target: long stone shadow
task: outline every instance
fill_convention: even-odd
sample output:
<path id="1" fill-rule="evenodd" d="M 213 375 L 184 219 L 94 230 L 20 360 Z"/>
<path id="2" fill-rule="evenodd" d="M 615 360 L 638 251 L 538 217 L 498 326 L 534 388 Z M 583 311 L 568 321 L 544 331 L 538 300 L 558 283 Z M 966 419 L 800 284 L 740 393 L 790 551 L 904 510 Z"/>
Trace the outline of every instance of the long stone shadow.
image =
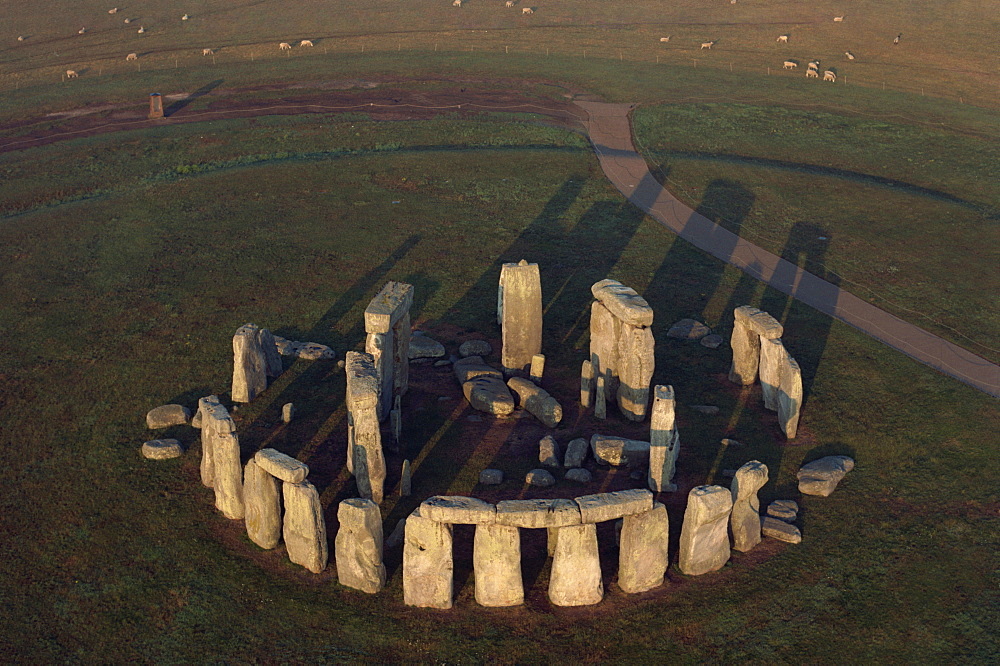
<path id="1" fill-rule="evenodd" d="M 199 98 L 208 94 L 223 83 L 225 79 L 217 79 L 206 84 L 193 93 L 184 98 L 175 101 L 164 109 L 164 116 L 170 117 L 195 101 Z"/>

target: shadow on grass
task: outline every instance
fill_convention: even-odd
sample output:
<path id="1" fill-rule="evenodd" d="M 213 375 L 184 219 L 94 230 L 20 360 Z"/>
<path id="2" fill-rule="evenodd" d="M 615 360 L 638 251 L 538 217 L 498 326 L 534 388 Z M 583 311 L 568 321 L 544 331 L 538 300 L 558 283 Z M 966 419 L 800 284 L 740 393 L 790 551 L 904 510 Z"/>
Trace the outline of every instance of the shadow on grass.
<path id="1" fill-rule="evenodd" d="M 164 109 L 164 115 L 169 118 L 198 99 L 208 94 L 223 83 L 224 79 L 217 79 L 206 84 L 193 93 L 184 98 L 175 101 Z"/>

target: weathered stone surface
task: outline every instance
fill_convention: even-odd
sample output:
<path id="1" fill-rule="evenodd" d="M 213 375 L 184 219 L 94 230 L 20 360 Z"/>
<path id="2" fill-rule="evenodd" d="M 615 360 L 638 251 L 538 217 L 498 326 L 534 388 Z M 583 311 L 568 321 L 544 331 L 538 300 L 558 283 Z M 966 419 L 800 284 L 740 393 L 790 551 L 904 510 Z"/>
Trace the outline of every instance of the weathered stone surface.
<path id="1" fill-rule="evenodd" d="M 676 469 L 676 462 L 680 448 L 675 416 L 676 404 L 673 386 L 657 385 L 654 389 L 654 395 L 651 415 L 648 484 L 650 489 L 655 492 L 664 492 L 667 487 L 671 485 Z"/>
<path id="2" fill-rule="evenodd" d="M 415 335 L 410 339 L 408 351 L 408 358 L 411 360 L 426 358 L 440 358 L 446 355 L 445 347 L 439 342 L 431 338 L 424 335 Z"/>
<path id="3" fill-rule="evenodd" d="M 589 470 L 581 467 L 569 469 L 564 476 L 564 479 L 583 484 L 590 483 L 592 476 Z"/>
<path id="4" fill-rule="evenodd" d="M 401 473 L 400 488 L 400 497 L 406 497 L 411 495 L 411 465 L 410 460 L 407 459 L 403 461 Z"/>
<path id="5" fill-rule="evenodd" d="M 539 267 L 535 264 L 522 260 L 516 264 L 512 263 L 503 264 L 499 280 L 498 299 L 498 317 L 503 337 L 501 356 L 501 362 L 506 372 L 522 371 L 530 365 L 532 356 L 541 352 L 543 311 Z"/>
<path id="6" fill-rule="evenodd" d="M 768 467 L 755 459 L 743 465 L 736 472 L 730 487 L 733 506 L 731 513 L 730 522 L 733 540 L 732 547 L 741 552 L 748 552 L 761 541 L 758 491 L 768 480 Z"/>
<path id="7" fill-rule="evenodd" d="M 625 593 L 639 593 L 655 588 L 662 584 L 668 563 L 668 551 L 669 531 L 668 518 L 665 506 L 661 503 L 655 502 L 652 509 L 643 513 L 624 516 L 619 541 L 620 552 L 619 558 L 618 585 Z"/>
<path id="8" fill-rule="evenodd" d="M 447 609 L 452 607 L 453 591 L 453 546 L 452 525 L 431 520 L 422 516 L 419 507 L 406 519 L 403 558 L 403 585 L 404 603 L 409 606 Z"/>
<path id="9" fill-rule="evenodd" d="M 650 454 L 650 443 L 614 436 L 596 434 L 591 437 L 591 448 L 598 463 L 606 465 L 617 466 L 644 467 L 649 464 Z"/>
<path id="10" fill-rule="evenodd" d="M 370 354 L 351 351 L 347 351 L 345 369 L 347 382 L 346 399 L 348 409 L 356 410 L 377 407 L 380 388 L 379 381 L 373 358 Z"/>
<path id="11" fill-rule="evenodd" d="M 309 472 L 308 466 L 304 463 L 272 448 L 265 448 L 257 452 L 254 458 L 260 468 L 281 480 L 290 483 L 300 483 L 305 480 Z"/>
<path id="12" fill-rule="evenodd" d="M 783 334 L 783 327 L 775 318 L 768 313 L 751 306 L 742 306 L 735 309 L 733 318 L 752 332 L 762 338 L 769 339 L 781 338 Z"/>
<path id="13" fill-rule="evenodd" d="M 794 501 L 788 500 L 775 500 L 768 505 L 767 512 L 767 516 L 787 522 L 792 522 L 797 519 L 798 505 Z"/>
<path id="14" fill-rule="evenodd" d="M 546 467 L 561 467 L 560 458 L 560 450 L 559 445 L 553 436 L 547 435 L 539 441 L 539 462 Z"/>
<path id="15" fill-rule="evenodd" d="M 315 487 L 308 480 L 295 484 L 283 482 L 284 514 L 283 535 L 289 559 L 315 573 L 321 573 L 326 566 L 328 558 L 326 527 L 319 495 Z"/>
<path id="16" fill-rule="evenodd" d="M 575 501 L 567 499 L 534 499 L 532 500 L 509 500 L 498 502 L 496 509 L 496 520 L 498 524 L 522 528 L 553 528 L 581 524 L 581 515 L 579 507 Z"/>
<path id="17" fill-rule="evenodd" d="M 788 439 L 792 439 L 796 436 L 803 396 L 803 388 L 801 370 L 796 360 L 787 354 L 780 368 L 778 394 L 778 404 L 777 408 L 779 425 Z"/>
<path id="18" fill-rule="evenodd" d="M 507 416 L 514 412 L 514 401 L 513 396 L 507 386 L 502 379 L 491 375 L 481 375 L 465 382 L 462 386 L 464 395 L 474 409 L 499 416 Z"/>
<path id="19" fill-rule="evenodd" d="M 395 527 L 384 541 L 384 550 L 391 550 L 402 546 L 404 541 L 406 520 L 402 519 L 397 521 Z"/>
<path id="20" fill-rule="evenodd" d="M 267 363 L 265 354 L 261 345 L 260 330 L 256 325 L 246 324 L 238 328 L 233 338 L 234 367 L 231 392 L 231 397 L 234 402 L 247 403 L 251 401 L 267 387 L 266 367 Z"/>
<path id="21" fill-rule="evenodd" d="M 555 428 L 562 419 L 563 413 L 561 405 L 549 394 L 543 389 L 529 380 L 519 377 L 512 377 L 507 383 L 508 387 L 518 395 L 521 407 L 537 418 L 545 425 L 550 428 Z"/>
<path id="22" fill-rule="evenodd" d="M 532 358 L 529 373 L 529 377 L 532 382 L 539 384 L 543 377 L 545 365 L 545 354 L 535 354 Z"/>
<path id="23" fill-rule="evenodd" d="M 492 346 L 486 340 L 467 340 L 460 345 L 459 350 L 459 357 L 466 358 L 472 356 L 481 357 L 485 357 L 492 353 Z"/>
<path id="24" fill-rule="evenodd" d="M 245 511 L 243 500 L 242 475 L 243 469 L 240 454 L 239 439 L 235 432 L 217 432 L 213 436 L 212 448 L 213 454 L 213 488 L 215 492 L 215 504 L 217 509 L 230 519 L 243 519 Z"/>
<path id="25" fill-rule="evenodd" d="M 459 384 L 463 384 L 472 379 L 479 376 L 492 376 L 502 380 L 503 378 L 503 373 L 489 365 L 480 356 L 470 356 L 454 362 L 453 369 Z"/>
<path id="26" fill-rule="evenodd" d="M 592 362 L 589 360 L 582 361 L 581 372 L 581 386 L 580 403 L 583 408 L 589 408 L 593 402 L 595 386 L 594 383 L 594 370 Z"/>
<path id="27" fill-rule="evenodd" d="M 373 358 L 367 353 L 348 352 L 345 368 L 347 380 L 346 402 L 348 411 L 348 423 L 347 454 L 348 468 L 355 476 L 361 496 L 380 504 L 383 497 L 386 469 L 378 416 L 380 386 Z M 357 461 L 362 458 L 364 462 L 360 470 Z"/>
<path id="28" fill-rule="evenodd" d="M 453 524 L 491 524 L 496 522 L 496 507 L 490 503 L 474 498 L 459 496 L 433 496 L 424 501 L 420 506 L 420 515 L 429 520 Z"/>
<path id="29" fill-rule="evenodd" d="M 556 481 L 554 477 L 549 471 L 541 469 L 533 469 L 527 473 L 525 481 L 528 485 L 538 487 L 550 487 L 555 485 Z"/>
<path id="30" fill-rule="evenodd" d="M 285 403 L 282 408 L 282 422 L 287 424 L 293 420 L 295 412 L 294 405 L 293 403 Z"/>
<path id="31" fill-rule="evenodd" d="M 616 394 L 618 370 L 618 340 L 623 323 L 617 318 L 599 301 L 595 301 L 591 308 L 590 333 L 590 360 L 596 383 L 595 410 L 603 409 L 600 396 L 602 378 L 605 399 Z"/>
<path id="32" fill-rule="evenodd" d="M 722 568 L 730 557 L 730 545 L 727 527 L 732 506 L 732 496 L 729 490 L 720 486 L 697 486 L 690 491 L 681 532 L 678 568 L 687 575 L 700 575 Z"/>
<path id="33" fill-rule="evenodd" d="M 719 406 L 709 405 L 691 405 L 690 408 L 691 410 L 706 416 L 712 416 L 718 414 L 720 410 Z"/>
<path id="34" fill-rule="evenodd" d="M 520 534 L 518 528 L 497 524 L 491 525 L 477 525 L 474 540 L 473 564 L 475 579 L 475 599 L 480 605 L 488 607 L 503 607 L 521 605 L 524 601 L 524 595 L 521 568 Z"/>
<path id="35" fill-rule="evenodd" d="M 263 549 L 274 549 L 280 541 L 282 530 L 281 501 L 281 489 L 279 480 L 259 466 L 255 460 L 251 459 L 244 468 L 244 485 L 245 522 L 248 538 Z"/>
<path id="36" fill-rule="evenodd" d="M 200 410 L 196 409 L 193 415 L 189 424 L 193 428 L 201 430 L 202 426 L 202 418 Z"/>
<path id="37" fill-rule="evenodd" d="M 479 479 L 479 483 L 485 485 L 498 485 L 503 482 L 504 475 L 502 471 L 497 469 L 485 469 L 480 472 Z"/>
<path id="38" fill-rule="evenodd" d="M 655 342 L 651 329 L 634 327 L 626 324 L 621 327 L 618 342 L 618 372 L 619 384 L 617 394 L 619 409 L 626 419 L 637 422 L 642 421 L 645 417 L 649 400 L 649 387 L 655 367 Z"/>
<path id="39" fill-rule="evenodd" d="M 666 336 L 674 339 L 691 340 L 700 340 L 711 333 L 711 329 L 704 324 L 696 320 L 688 318 L 685 318 L 678 321 L 667 331 Z"/>
<path id="40" fill-rule="evenodd" d="M 180 457 L 183 453 L 183 449 L 179 441 L 175 439 L 159 439 L 145 442 L 141 448 L 141 452 L 144 457 L 148 459 L 160 460 Z"/>
<path id="41" fill-rule="evenodd" d="M 568 468 L 577 468 L 582 467 L 589 449 L 589 444 L 587 440 L 583 438 L 577 438 L 570 441 L 567 446 L 564 462 L 564 466 Z"/>
<path id="42" fill-rule="evenodd" d="M 777 411 L 779 402 L 778 397 L 780 386 L 781 368 L 787 361 L 787 352 L 780 338 L 773 339 L 761 339 L 759 373 L 764 407 L 772 411 Z"/>
<path id="43" fill-rule="evenodd" d="M 283 366 L 280 353 L 279 354 L 273 334 L 267 328 L 261 328 L 258 333 L 261 347 L 264 355 L 264 367 L 266 377 L 273 379 L 279 377 L 283 371 Z"/>
<path id="44" fill-rule="evenodd" d="M 335 539 L 335 559 L 339 584 L 371 594 L 377 593 L 384 587 L 386 574 L 383 562 L 383 538 L 381 517 L 378 505 L 367 499 L 353 498 L 342 501 L 338 507 L 339 529 Z"/>
<path id="45" fill-rule="evenodd" d="M 305 342 L 295 349 L 295 356 L 300 359 L 308 361 L 327 360 L 332 360 L 336 358 L 336 354 L 329 346 L 314 342 Z"/>
<path id="46" fill-rule="evenodd" d="M 843 477 L 854 468 L 854 460 L 846 456 L 828 456 L 814 461 L 803 466 L 797 473 L 799 491 L 805 495 L 829 496 L 836 488 Z"/>
<path id="47" fill-rule="evenodd" d="M 394 373 L 393 350 L 395 343 L 394 334 L 392 330 L 387 333 L 368 333 L 365 345 L 365 352 L 371 356 L 374 366 L 379 385 L 378 396 L 378 418 L 380 422 L 387 417 L 393 400 Z"/>
<path id="48" fill-rule="evenodd" d="M 581 518 L 584 523 L 593 523 L 619 519 L 627 515 L 642 513 L 651 510 L 653 506 L 653 495 L 649 490 L 641 489 L 628 490 L 582 496 L 575 499 L 581 511 Z"/>
<path id="49" fill-rule="evenodd" d="M 151 429 L 157 429 L 186 424 L 191 420 L 191 413 L 189 409 L 181 405 L 173 404 L 168 405 L 163 405 L 152 409 L 147 413 L 146 418 L 147 427 Z"/>
<path id="50" fill-rule="evenodd" d="M 396 401 L 408 391 L 409 367 L 409 348 L 411 337 L 411 324 L 409 312 L 405 312 L 394 326 L 393 331 L 393 337 L 394 343 L 392 351 L 393 367 L 393 390 L 392 399 L 387 402 L 396 406 Z"/>
<path id="51" fill-rule="evenodd" d="M 761 527 L 761 531 L 765 536 L 789 543 L 797 544 L 801 542 L 802 538 L 800 530 L 797 527 L 786 522 L 769 516 L 762 518 Z"/>
<path id="52" fill-rule="evenodd" d="M 594 297 L 600 302 L 618 319 L 624 323 L 638 327 L 647 327 L 652 325 L 653 317 L 653 311 L 646 300 L 640 296 L 635 290 L 614 280 L 606 279 L 593 284 L 591 290 Z"/>
<path id="53" fill-rule="evenodd" d="M 595 400 L 594 414 L 596 418 L 602 419 L 606 419 L 607 411 L 607 388 L 608 380 L 605 374 L 602 373 L 596 377 Z"/>
<path id="54" fill-rule="evenodd" d="M 558 606 L 576 606 L 597 604 L 602 600 L 604 591 L 601 575 L 596 529 L 593 523 L 559 528 L 556 538 L 548 593 L 551 603 Z"/>
<path id="55" fill-rule="evenodd" d="M 367 306 L 364 314 L 365 322 L 365 329 L 367 333 L 389 333 L 394 325 L 407 313 L 412 305 L 414 289 L 412 285 L 400 282 L 388 281 Z"/>
<path id="56" fill-rule="evenodd" d="M 701 346 L 711 349 L 716 349 L 721 346 L 725 339 L 721 336 L 716 334 L 709 334 L 702 338 L 699 342 Z"/>
<path id="57" fill-rule="evenodd" d="M 219 401 L 217 396 L 213 395 L 199 399 L 198 415 L 202 423 L 201 434 L 202 456 L 200 469 L 202 484 L 211 489 L 214 485 L 214 442 L 219 432 L 226 433 L 234 432 L 236 427 L 230 416 L 228 411 Z"/>

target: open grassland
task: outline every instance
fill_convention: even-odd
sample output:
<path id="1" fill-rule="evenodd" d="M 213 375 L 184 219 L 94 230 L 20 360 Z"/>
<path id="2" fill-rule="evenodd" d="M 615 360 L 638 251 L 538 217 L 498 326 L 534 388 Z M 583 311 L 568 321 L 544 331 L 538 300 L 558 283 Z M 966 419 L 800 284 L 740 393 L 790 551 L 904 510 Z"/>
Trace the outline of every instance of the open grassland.
<path id="1" fill-rule="evenodd" d="M 609 186 L 581 137 L 530 123 L 452 119 L 393 124 L 316 116 L 224 121 L 88 138 L 2 157 L 26 186 L 4 190 L 5 215 L 0 224 L 0 379 L 0 525 L 5 545 L 0 603 L 8 612 L 0 636 L 7 656 L 19 661 L 457 661 L 544 662 L 752 661 L 829 663 L 990 661 L 997 655 L 997 593 L 996 402 L 766 288 L 675 238 L 632 208 Z M 592 433 L 599 426 L 573 407 L 585 348 L 589 285 L 604 276 L 619 279 L 643 292 L 656 311 L 657 367 L 654 382 L 673 384 L 679 394 L 681 492 L 666 497 L 675 545 L 687 489 L 702 482 L 728 483 L 721 471 L 756 457 L 772 470 L 760 498 L 796 497 L 794 473 L 804 460 L 831 453 L 851 454 L 859 463 L 832 497 L 802 499 L 803 544 L 788 547 L 769 541 L 715 574 L 688 579 L 672 568 L 663 590 L 626 597 L 614 587 L 615 551 L 611 530 L 600 531 L 608 597 L 594 609 L 555 609 L 545 599 L 544 539 L 525 536 L 526 607 L 507 610 L 482 609 L 473 602 L 467 531 L 457 530 L 457 608 L 447 612 L 420 611 L 401 604 L 399 552 L 389 556 L 389 589 L 373 597 L 342 588 L 331 571 L 315 577 L 247 541 L 241 523 L 221 519 L 198 480 L 196 432 L 182 427 L 172 432 L 193 448 L 178 460 L 151 463 L 138 456 L 147 408 L 226 391 L 230 378 L 230 335 L 247 320 L 289 337 L 328 343 L 340 353 L 361 345 L 363 307 L 388 278 L 415 284 L 414 322 L 453 349 L 464 338 L 483 336 L 497 343 L 495 291 L 500 262 L 524 258 L 541 263 L 546 316 L 547 386 L 568 409 L 558 440 Z M 443 492 L 535 497 L 517 481 L 534 464 L 541 429 L 529 419 L 471 422 L 449 371 L 414 365 L 401 456 L 415 460 L 414 497 L 400 499 L 391 491 L 383 508 L 388 529 L 426 496 Z M 342 375 L 333 364 L 296 362 L 258 401 L 237 411 L 244 457 L 268 444 L 310 463 L 334 534 L 336 502 L 355 491 L 342 469 L 345 434 Z M 803 367 L 808 397 L 798 440 L 785 444 L 757 391 L 741 392 L 725 380 L 730 355 L 662 336 L 673 320 L 692 315 L 728 336 L 733 306 L 751 302 L 782 316 L 786 343 Z M 479 469 L 492 465 L 506 469 L 511 480 L 494 492 L 475 485 Z M 595 488 L 628 487 L 628 475 L 595 469 Z M 283 428 L 278 413 L 289 400 L 300 406 L 300 418 Z M 640 435 L 643 429 L 613 417 L 599 428 Z M 719 404 L 717 416 L 698 415 L 689 404 Z M 581 494 L 563 480 L 545 496 Z M 722 437 L 739 439 L 744 447 L 720 447 Z M 31 171 L 32 159 L 52 174 Z"/>

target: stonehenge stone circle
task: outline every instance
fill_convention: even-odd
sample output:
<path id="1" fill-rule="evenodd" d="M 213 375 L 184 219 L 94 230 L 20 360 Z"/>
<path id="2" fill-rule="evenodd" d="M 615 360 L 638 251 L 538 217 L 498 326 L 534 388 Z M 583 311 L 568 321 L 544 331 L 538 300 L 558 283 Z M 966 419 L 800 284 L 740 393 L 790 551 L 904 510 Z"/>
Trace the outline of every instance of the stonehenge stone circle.
<path id="1" fill-rule="evenodd" d="M 846 456 L 828 456 L 814 461 L 801 467 L 797 474 L 799 491 L 804 494 L 827 497 L 832 493 L 844 476 L 854 468 L 854 460 Z"/>
<path id="2" fill-rule="evenodd" d="M 546 467 L 553 467 L 558 468 L 562 466 L 560 460 L 560 450 L 559 445 L 553 436 L 547 435 L 540 440 L 539 445 L 539 462 Z"/>
<path id="3" fill-rule="evenodd" d="M 146 416 L 146 421 L 148 429 L 159 429 L 177 425 L 183 425 L 188 423 L 191 419 L 191 413 L 189 409 L 181 405 L 173 404 L 168 405 L 164 405 L 151 409 Z"/>
<path id="4" fill-rule="evenodd" d="M 533 355 L 541 353 L 542 333 L 542 301 L 539 266 L 522 259 L 519 263 L 506 263 L 502 266 L 499 281 L 497 306 L 498 322 L 501 327 L 502 339 L 501 363 L 506 374 L 522 372 L 531 365 Z"/>
<path id="5" fill-rule="evenodd" d="M 373 358 L 367 353 L 347 352 L 345 368 L 347 380 L 346 396 L 348 423 L 348 469 L 355 475 L 361 495 L 378 503 L 382 501 L 386 469 L 378 415 L 380 382 Z M 363 470 L 358 469 L 357 460 L 360 456 L 364 459 Z"/>
<path id="6" fill-rule="evenodd" d="M 141 454 L 148 459 L 161 460 L 179 457 L 183 454 L 183 449 L 179 441 L 175 439 L 158 439 L 144 442 L 141 448 Z"/>
<path id="7" fill-rule="evenodd" d="M 747 386 L 752 385 L 757 378 L 760 356 L 760 340 L 780 338 L 783 333 L 783 326 L 769 314 L 751 306 L 747 305 L 738 307 L 734 311 L 734 326 L 731 338 L 731 345 L 733 352 L 733 359 L 729 377 L 731 382 Z"/>
<path id="8" fill-rule="evenodd" d="M 372 355 L 380 385 L 378 415 L 380 421 L 386 420 L 393 406 L 395 396 L 402 396 L 408 390 L 409 348 L 411 333 L 409 310 L 412 305 L 414 288 L 410 284 L 388 281 L 367 306 L 364 314 L 367 337 L 364 351 Z"/>
<path id="9" fill-rule="evenodd" d="M 619 540 L 619 561 L 618 584 L 625 593 L 639 593 L 655 588 L 662 584 L 668 563 L 669 524 L 665 506 L 661 503 L 655 502 L 652 509 L 643 513 L 626 515 L 622 520 L 622 527 Z"/>
<path id="10" fill-rule="evenodd" d="M 335 539 L 335 559 L 339 584 L 371 594 L 377 593 L 384 587 L 386 574 L 383 562 L 383 544 L 382 521 L 378 505 L 370 500 L 361 498 L 353 498 L 342 501 L 338 507 L 339 529 Z"/>
<path id="11" fill-rule="evenodd" d="M 562 419 L 563 413 L 561 405 L 546 391 L 530 380 L 519 377 L 513 377 L 506 382 L 508 387 L 518 395 L 521 407 L 537 418 L 545 425 L 550 428 L 555 428 Z"/>
<path id="12" fill-rule="evenodd" d="M 267 358 L 262 343 L 261 329 L 253 324 L 243 324 L 236 332 L 233 338 L 234 367 L 232 380 L 231 395 L 233 402 L 248 403 L 267 388 Z"/>
<path id="13" fill-rule="evenodd" d="M 524 594 L 521 567 L 520 535 L 518 528 L 499 524 L 479 524 L 475 530 L 473 560 L 475 582 L 475 599 L 480 605 L 488 607 L 503 607 L 521 605 L 524 601 Z"/>
<path id="14" fill-rule="evenodd" d="M 403 587 L 404 603 L 410 606 L 448 609 L 452 607 L 453 597 L 453 529 L 450 523 L 438 522 L 422 516 L 420 507 L 406 517 L 403 556 Z"/>
<path id="15" fill-rule="evenodd" d="M 282 531 L 281 498 L 280 480 L 265 470 L 253 458 L 247 462 L 244 471 L 244 487 L 245 521 L 248 537 L 262 549 L 273 549 L 279 544 Z"/>
<path id="16" fill-rule="evenodd" d="M 594 522 L 580 525 L 558 528 L 552 565 L 548 593 L 551 603 L 558 606 L 576 606 L 597 604 L 602 600 L 604 589 L 601 575 L 596 528 Z"/>
<path id="17" fill-rule="evenodd" d="M 648 484 L 650 489 L 655 492 L 664 492 L 673 487 L 672 481 L 676 470 L 676 461 L 680 451 L 679 436 L 675 418 L 676 404 L 673 386 L 656 385 L 654 389 L 653 405 L 651 411 L 649 461 Z"/>
<path id="18" fill-rule="evenodd" d="M 314 573 L 321 573 L 326 566 L 328 557 L 327 535 L 323 510 L 317 490 L 308 480 L 300 483 L 283 482 L 284 515 L 283 535 L 289 559 Z"/>
<path id="19" fill-rule="evenodd" d="M 703 486 L 696 486 L 690 491 L 683 521 L 680 542 L 678 567 L 686 575 L 700 575 L 722 568 L 730 557 L 730 546 L 727 526 L 732 506 L 732 496 L 730 491 L 720 486 Z"/>
<path id="20" fill-rule="evenodd" d="M 285 482 L 292 483 L 300 483 L 305 480 L 309 472 L 308 466 L 304 463 L 272 448 L 264 448 L 255 454 L 254 459 L 259 467 L 273 476 Z"/>
<path id="21" fill-rule="evenodd" d="M 732 548 L 742 552 L 748 552 L 761 541 L 758 491 L 768 480 L 768 467 L 755 459 L 738 468 L 731 484 L 732 508 L 730 522 L 733 539 Z"/>

